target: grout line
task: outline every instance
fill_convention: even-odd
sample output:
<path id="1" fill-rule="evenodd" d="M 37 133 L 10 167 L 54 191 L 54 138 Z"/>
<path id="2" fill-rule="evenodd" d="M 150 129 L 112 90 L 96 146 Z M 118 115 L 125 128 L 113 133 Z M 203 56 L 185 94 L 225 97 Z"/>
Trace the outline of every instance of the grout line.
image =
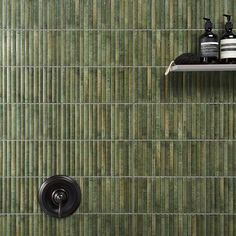
<path id="1" fill-rule="evenodd" d="M 167 65 L 0 65 L 0 68 L 60 68 L 58 69 L 67 68 L 92 68 L 96 69 L 101 68 L 166 68 L 169 66 Z"/>
<path id="2" fill-rule="evenodd" d="M 57 28 L 59 29 L 53 28 L 47 28 L 49 29 L 43 28 L 33 28 L 29 29 L 23 28 L 0 28 L 0 31 L 23 31 L 21 32 L 28 31 L 40 31 L 38 32 L 47 31 L 45 32 L 56 31 L 58 32 L 63 31 L 93 31 L 97 32 L 102 31 L 106 32 L 109 31 L 145 31 L 152 31 L 156 32 L 161 31 L 188 31 L 186 32 L 193 31 L 204 31 L 204 29 L 202 28 L 184 28 L 186 29 L 180 28 L 172 28 L 174 29 L 168 28 L 161 28 L 157 29 L 147 28 L 126 28 L 128 29 L 122 28 L 116 28 L 118 29 L 112 28 L 103 28 L 105 29 L 99 28 L 90 28 L 92 29 L 86 28 L 77 28 L 79 29 L 73 28 Z M 223 28 L 216 28 L 213 30 L 217 31 L 224 30 Z"/>
<path id="3" fill-rule="evenodd" d="M 134 213 L 130 212 L 113 212 L 115 213 L 109 212 L 92 212 L 88 213 L 84 212 L 85 213 L 74 213 L 74 215 L 129 215 L 133 216 L 138 215 L 150 215 L 154 216 L 156 215 L 167 216 L 171 215 L 176 216 L 236 216 L 236 213 L 227 213 L 223 212 L 215 213 L 208 212 L 210 213 L 204 212 L 200 212 L 192 213 L 194 212 L 189 213 L 175 212 L 177 213 L 169 212 L 171 213 L 165 212 L 151 212 L 153 213 L 137 212 Z M 7 213 L 0 213 L 0 216 L 34 216 L 36 215 L 41 216 L 45 216 L 45 214 L 43 213 L 9 213 L 11 212 Z"/>
<path id="4" fill-rule="evenodd" d="M 133 175 L 129 176 L 118 176 L 113 175 L 109 176 L 70 176 L 71 178 L 84 179 L 236 179 L 236 176 L 137 176 Z M 25 178 L 30 179 L 30 178 L 35 179 L 42 179 L 50 177 L 51 176 L 0 176 L 0 179 L 21 179 Z"/>
<path id="5" fill-rule="evenodd" d="M 114 158 L 115 158 L 117 152 L 116 151 L 116 146 L 111 145 L 110 158 L 110 173 L 111 177 L 112 175 L 113 177 L 116 172 L 115 171 L 117 167 L 115 164 L 116 162 Z M 109 198 L 109 203 L 107 200 L 107 204 L 111 206 L 113 205 L 112 191 L 111 193 L 110 191 Z M 110 79 L 110 88 L 113 88 L 113 84 L 114 85 L 116 84 L 114 80 Z M 109 63 L 111 63 L 112 54 L 112 50 L 110 47 L 109 60 L 110 58 Z M 111 116 L 110 119 L 110 127 L 112 127 L 113 120 Z M 112 2 L 110 5 L 110 10 L 112 13 Z M 111 130 L 111 136 L 112 138 L 113 133 Z M 110 22 L 111 24 L 112 19 L 110 17 Z M 108 188 L 112 187 L 111 186 L 111 184 L 110 184 Z M 107 78 L 107 72 L 105 77 Z M 110 107 L 112 113 L 112 106 L 111 108 Z M 110 93 L 110 98 L 112 97 Z M 107 107 L 106 105 L 106 111 L 107 109 L 108 105 Z M 81 154 L 81 159 L 83 159 Z M 98 34 L 97 37 L 100 37 Z M 107 150 L 107 145 L 106 148 Z M 110 75 L 111 77 L 111 74 Z M 81 107 L 80 108 L 81 110 Z M 80 144 L 81 146 L 81 143 Z"/>
<path id="6" fill-rule="evenodd" d="M 40 69 L 38 72 L 39 79 L 38 86 L 38 91 L 39 100 L 41 100 L 41 94 L 40 92 L 42 88 L 43 76 L 43 74 Z M 39 34 L 38 45 L 38 63 L 40 63 L 41 55 L 41 40 L 43 40 L 43 34 Z M 38 116 L 39 118 L 37 124 L 38 122 L 38 127 L 40 131 L 41 129 L 41 117 L 42 113 L 40 108 L 38 111 Z M 40 30 L 41 19 L 40 8 L 40 0 L 38 0 L 38 11 L 39 24 L 38 26 Z M 41 158 L 38 158 L 38 171 L 39 175 L 41 173 L 42 165 Z M 38 132 L 38 140 L 40 139 L 40 132 Z M 37 140 L 37 145 L 40 145 L 40 141 L 38 141 Z M 39 156 L 41 151 L 42 150 L 39 150 Z M 43 95 L 42 98 L 43 100 Z M 43 52 L 42 53 L 43 55 Z"/>
<path id="7" fill-rule="evenodd" d="M 236 142 L 236 139 L 0 139 L 0 142 Z"/>
<path id="8" fill-rule="evenodd" d="M 111 161 L 110 168 L 110 175 L 112 176 L 114 175 L 113 171 L 114 171 L 116 167 L 115 164 L 116 162 L 114 161 L 113 163 L 113 159 L 115 155 L 113 155 L 113 151 L 109 152 L 111 153 L 110 156 L 110 163 Z M 113 82 L 115 85 L 115 81 L 111 79 L 110 82 L 110 88 L 113 88 Z M 110 119 L 110 127 L 112 127 L 112 123 L 113 119 L 111 117 Z M 108 62 L 111 62 L 112 49 L 111 51 L 110 49 L 110 61 Z M 109 203 L 110 204 L 112 205 L 112 196 L 111 199 Z M 110 11 L 112 11 L 111 8 L 111 4 L 110 7 Z M 110 18 L 110 22 L 111 24 L 111 20 Z M 111 107 L 111 111 L 112 113 L 112 109 Z M 111 132 L 111 136 L 112 138 L 112 134 Z M 116 153 L 116 148 L 115 151 Z M 114 164 L 114 169 L 113 167 Z M 81 110 L 81 107 L 80 108 Z"/>
<path id="9" fill-rule="evenodd" d="M 133 141 L 131 147 L 132 148 L 131 152 L 131 157 L 132 165 L 131 163 L 132 169 L 132 177 L 131 181 L 132 185 L 131 194 L 131 210 L 133 214 L 135 211 L 135 180 L 134 176 L 135 172 L 135 151 L 134 153 L 135 148 L 135 144 Z M 132 101 L 132 118 L 133 122 L 130 123 L 132 124 L 131 127 L 132 136 L 134 139 L 135 129 L 135 92 L 134 94 L 135 88 L 135 67 L 133 67 L 132 72 Z M 135 33 L 133 33 L 132 36 L 132 57 L 133 65 L 135 62 Z M 135 4 L 133 1 L 132 10 L 132 14 L 133 30 L 135 26 L 135 20 L 134 16 L 135 10 Z M 134 225 L 132 221 L 132 231 L 135 232 Z"/>
<path id="10" fill-rule="evenodd" d="M 236 105 L 236 102 L 207 102 L 203 103 L 199 102 L 156 102 L 0 102 L 0 105 Z M 40 93 L 39 95 L 39 101 L 40 99 Z"/>
<path id="11" fill-rule="evenodd" d="M 94 68 L 92 69 L 107 68 L 121 68 L 144 68 L 142 69 L 151 68 L 165 68 L 165 69 L 169 67 L 169 65 L 46 65 L 42 64 L 44 65 L 0 65 L 0 68 L 31 68 L 35 69 L 40 68 L 55 68 L 59 69 L 68 68 Z M 178 71 L 181 72 L 195 72 L 193 71 Z M 204 72 L 214 73 L 214 71 L 206 71 Z M 200 71 L 195 71 L 198 72 Z"/>

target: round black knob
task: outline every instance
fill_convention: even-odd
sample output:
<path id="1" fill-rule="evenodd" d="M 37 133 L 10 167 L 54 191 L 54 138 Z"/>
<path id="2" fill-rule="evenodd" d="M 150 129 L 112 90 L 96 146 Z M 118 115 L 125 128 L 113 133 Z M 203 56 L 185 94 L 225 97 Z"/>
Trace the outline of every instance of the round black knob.
<path id="1" fill-rule="evenodd" d="M 42 209 L 45 213 L 51 216 L 60 218 L 62 217 L 66 217 L 74 213 L 79 206 L 81 201 L 81 193 L 80 188 L 76 181 L 69 177 L 60 175 L 56 175 L 46 179 L 41 186 L 39 190 L 39 202 Z"/>
<path id="2" fill-rule="evenodd" d="M 54 200 L 54 203 L 58 205 L 63 203 L 67 201 L 68 198 L 67 193 L 65 189 L 57 189 L 52 193 L 52 197 L 51 195 L 53 202 Z"/>

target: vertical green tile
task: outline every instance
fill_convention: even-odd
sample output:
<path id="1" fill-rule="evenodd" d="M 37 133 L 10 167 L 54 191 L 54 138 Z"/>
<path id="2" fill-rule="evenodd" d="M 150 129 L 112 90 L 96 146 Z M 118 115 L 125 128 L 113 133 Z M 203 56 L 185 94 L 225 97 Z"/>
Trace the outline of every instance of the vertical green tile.
<path id="1" fill-rule="evenodd" d="M 1 30 L 0 87 L 0 175 L 8 178 L 1 178 L 0 201 L 0 225 L 4 235 L 50 235 L 55 232 L 59 235 L 89 234 L 94 235 L 130 235 L 134 234 L 151 235 L 232 235 L 235 230 L 234 203 L 234 177 L 235 173 L 234 142 L 235 133 L 234 122 L 234 73 L 194 73 L 173 75 L 169 78 L 164 78 L 164 67 L 173 59 L 183 52 L 198 52 L 198 37 L 203 27 L 202 16 L 210 16 L 216 29 L 223 29 L 223 13 L 233 13 L 233 0 L 221 1 L 171 1 L 154 0 L 104 1 L 99 0 L 87 1 L 82 0 L 58 1 L 15 1 L 11 0 L 0 3 Z M 36 194 L 44 176 L 49 176 L 54 174 L 64 174 L 75 176 L 81 186 L 83 202 L 77 214 L 61 221 L 44 216 L 39 208 Z M 216 215 L 204 215 L 205 211 Z M 158 215 L 163 211 L 167 215 Z M 169 213 L 181 213 L 173 216 Z"/>

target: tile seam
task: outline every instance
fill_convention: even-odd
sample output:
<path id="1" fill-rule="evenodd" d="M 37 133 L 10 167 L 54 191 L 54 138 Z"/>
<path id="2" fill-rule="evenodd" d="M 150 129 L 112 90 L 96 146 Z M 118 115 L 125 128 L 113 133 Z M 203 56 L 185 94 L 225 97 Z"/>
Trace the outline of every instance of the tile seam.
<path id="1" fill-rule="evenodd" d="M 73 28 L 65 28 L 61 29 L 53 28 L 39 28 L 41 29 L 35 28 L 12 28 L 1 28 L 0 31 L 23 31 L 21 32 L 28 31 L 54 31 L 58 32 L 65 31 L 96 31 L 94 32 L 101 31 L 142 31 L 155 31 L 153 32 L 160 31 L 204 31 L 204 29 L 202 28 L 188 28 L 190 29 L 184 28 L 165 28 L 154 29 L 150 28 L 133 28 L 135 29 L 129 28 L 125 29 L 125 28 L 103 28 L 94 28 L 88 29 L 90 28 L 77 28 L 79 29 Z M 223 28 L 216 28 L 213 30 L 217 31 L 224 30 Z"/>
<path id="2" fill-rule="evenodd" d="M 145 179 L 236 179 L 236 176 L 146 176 L 134 176 L 136 175 L 128 176 L 120 176 L 113 175 L 109 176 L 69 176 L 73 178 L 87 179 L 92 178 L 117 179 L 125 178 Z M 28 178 L 26 179 L 33 178 L 47 178 L 51 176 L 2 176 L 4 175 L 0 176 L 0 179 L 17 179 Z"/>
<path id="3" fill-rule="evenodd" d="M 236 102 L 228 102 L 230 103 L 224 102 L 212 102 L 200 103 L 194 102 L 190 103 L 178 103 L 172 102 L 174 103 L 168 102 L 65 102 L 61 101 L 63 102 L 0 102 L 0 105 L 205 105 L 236 105 Z M 39 98 L 40 100 L 40 96 L 39 94 Z"/>
<path id="4" fill-rule="evenodd" d="M 171 213 L 163 212 L 164 213 L 158 212 L 147 213 L 143 212 L 113 212 L 92 212 L 88 213 L 84 212 L 85 213 L 80 212 L 82 213 L 74 213 L 74 215 L 161 215 L 165 216 L 169 215 L 184 216 L 203 216 L 201 215 L 208 216 L 236 216 L 236 213 L 217 213 L 211 212 L 208 213 L 202 212 L 203 213 L 199 212 L 196 213 L 192 212 L 187 213 L 177 212 L 176 213 L 170 212 Z M 27 216 L 36 215 L 43 216 L 46 214 L 37 212 L 35 213 L 0 213 L 0 216 Z"/>
<path id="5" fill-rule="evenodd" d="M 21 142 L 19 141 L 26 142 L 80 142 L 78 141 L 87 142 L 236 142 L 236 139 L 184 139 L 186 140 L 182 139 L 0 139 L 0 142 Z"/>

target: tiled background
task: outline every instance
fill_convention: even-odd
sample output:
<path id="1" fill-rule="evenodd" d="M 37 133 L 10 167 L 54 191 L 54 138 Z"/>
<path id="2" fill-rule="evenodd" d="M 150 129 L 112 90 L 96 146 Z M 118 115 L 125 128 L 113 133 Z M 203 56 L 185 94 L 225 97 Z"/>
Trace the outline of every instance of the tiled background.
<path id="1" fill-rule="evenodd" d="M 215 24 L 216 32 L 221 34 L 224 27 L 222 13 L 232 13 L 236 23 L 236 4 L 233 0 L 22 0 L 0 0 L 0 7 L 0 235 L 142 235 L 236 235 L 236 80 L 235 73 L 180 73 L 164 77 L 164 72 L 170 61 L 181 53 L 198 51 L 198 39 L 204 25 L 203 16 L 210 17 Z M 78 211 L 71 217 L 59 220 L 43 215 L 37 200 L 37 191 L 44 179 L 55 174 L 71 175 L 79 182 L 82 192 L 82 202 Z"/>

